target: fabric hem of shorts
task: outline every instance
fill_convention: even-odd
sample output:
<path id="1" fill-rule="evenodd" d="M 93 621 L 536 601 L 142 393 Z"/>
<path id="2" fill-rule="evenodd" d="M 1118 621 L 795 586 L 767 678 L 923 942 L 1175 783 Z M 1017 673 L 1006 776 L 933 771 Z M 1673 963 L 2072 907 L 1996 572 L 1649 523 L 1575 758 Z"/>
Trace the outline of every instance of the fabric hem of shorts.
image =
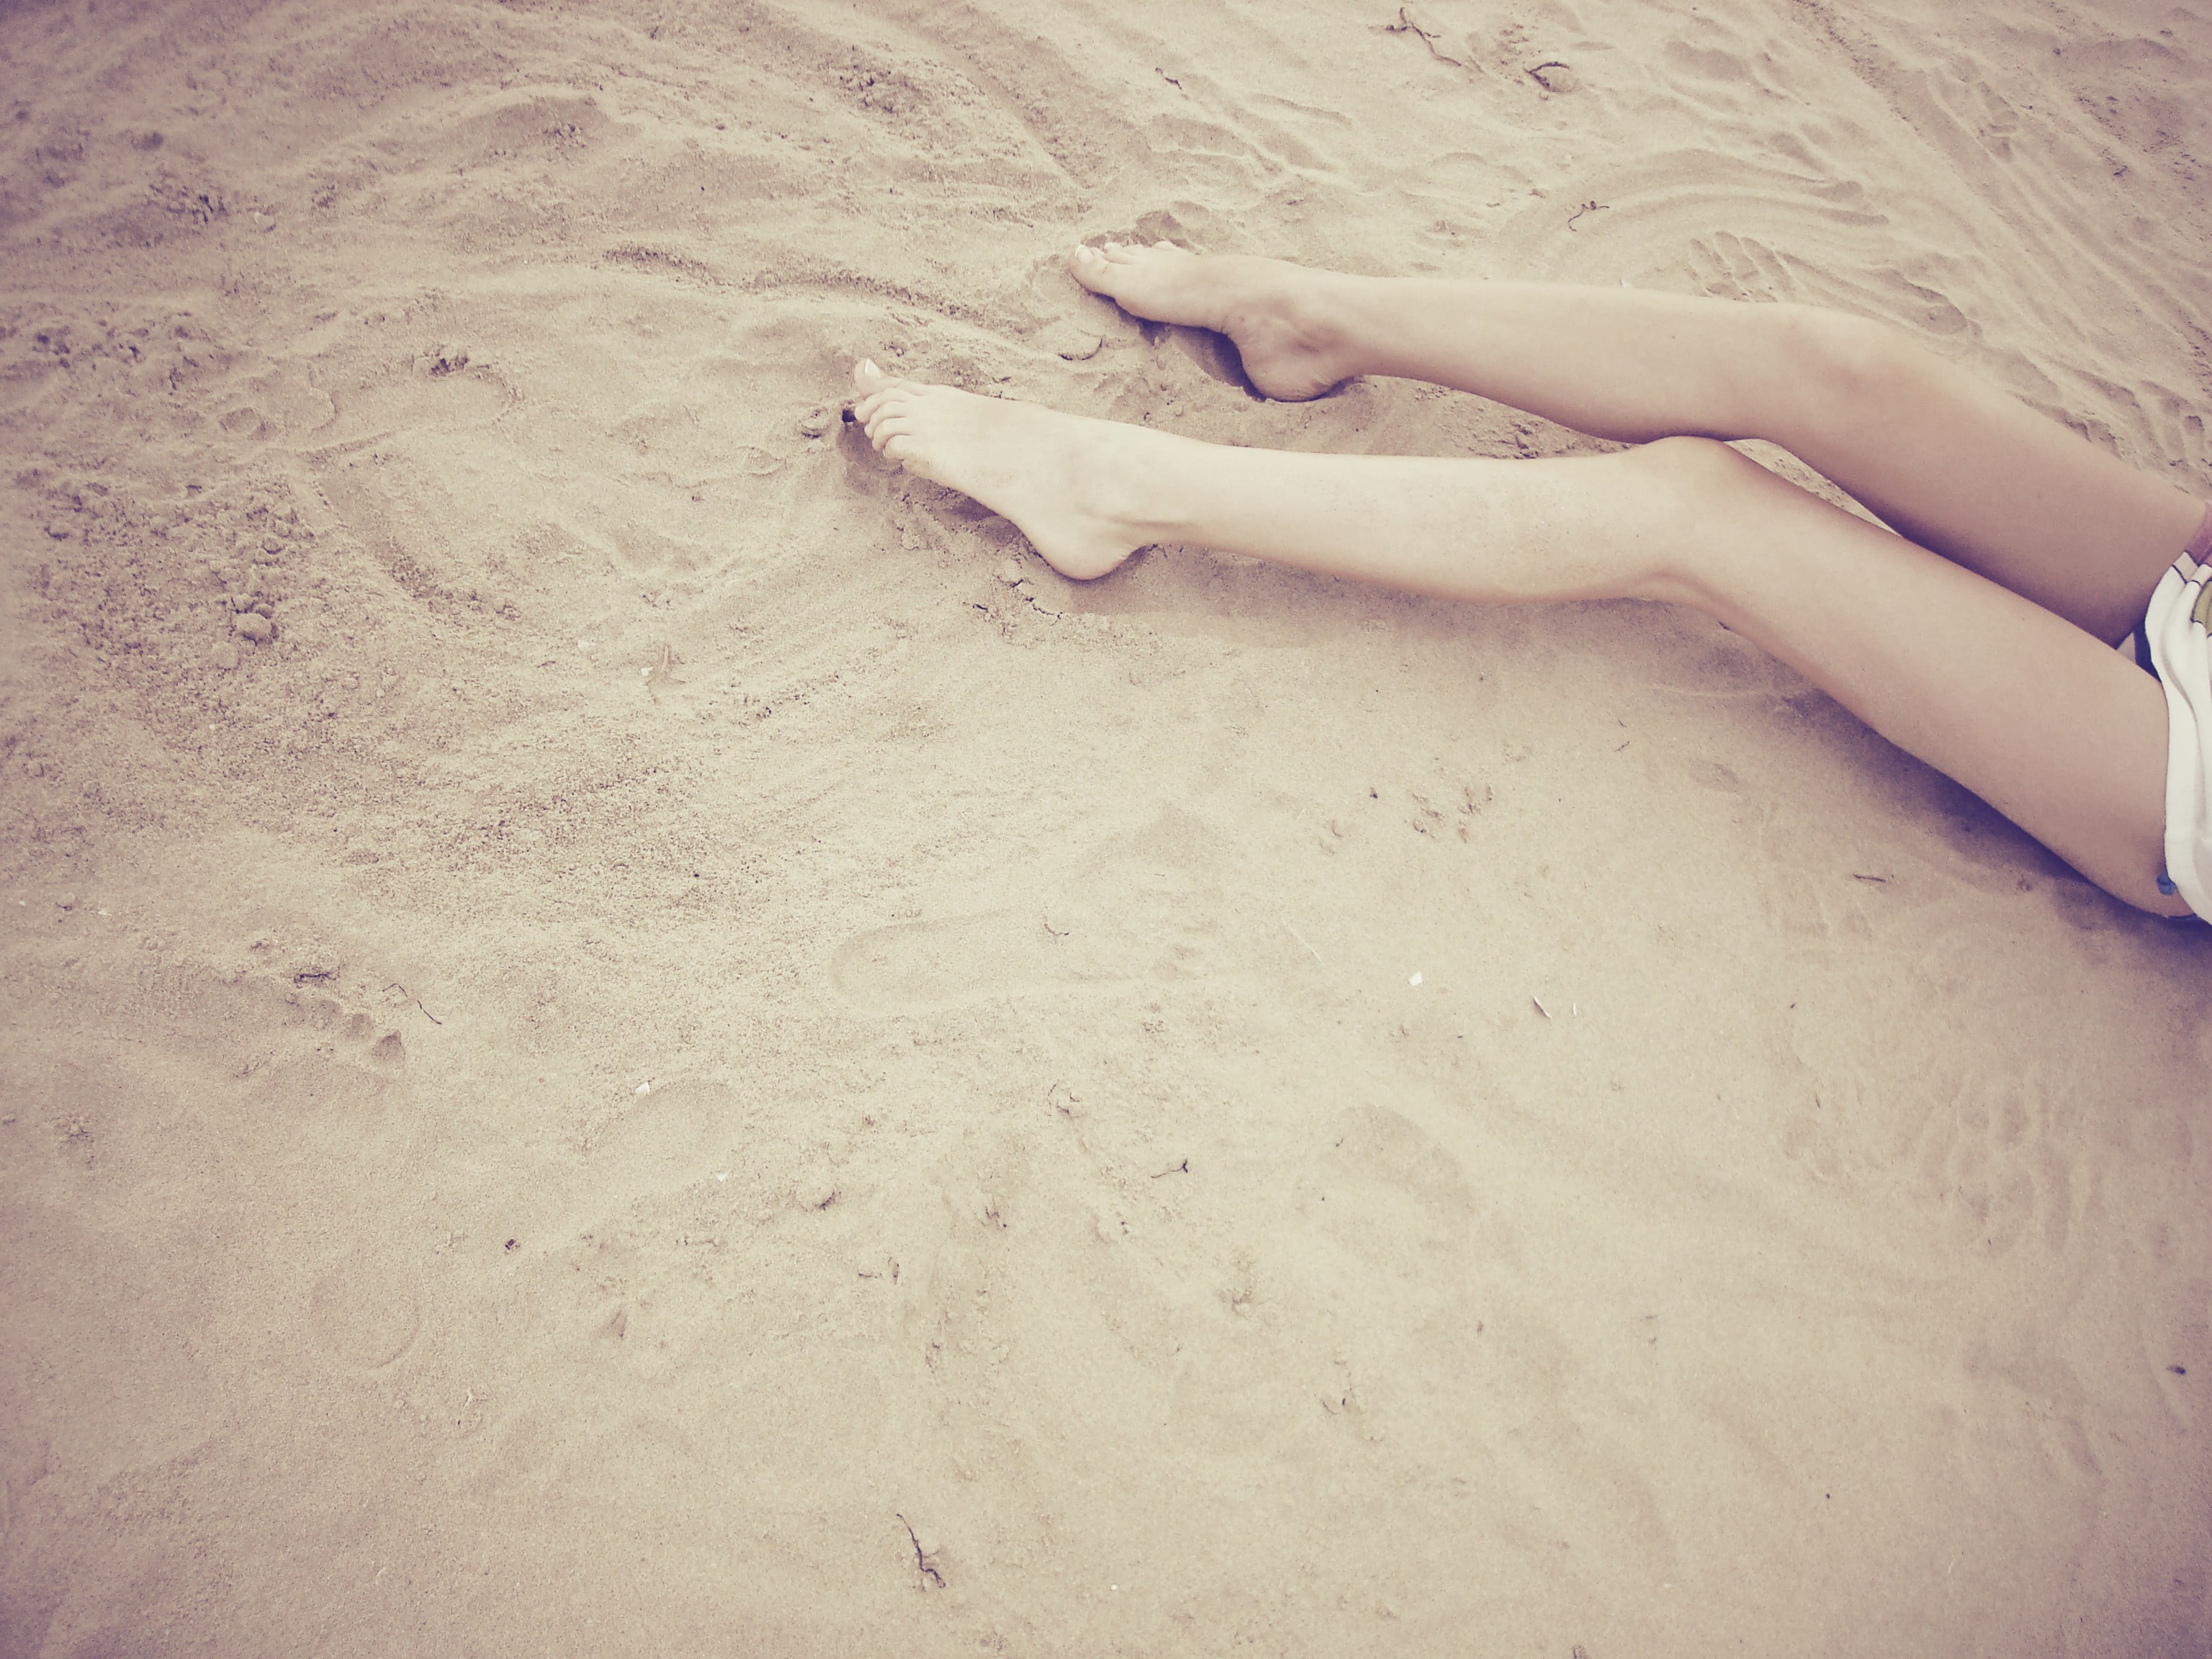
<path id="1" fill-rule="evenodd" d="M 2152 657 L 2152 671 L 2165 695 L 2168 717 L 2167 750 L 2161 842 L 2166 882 L 2172 885 L 2198 919 L 2212 922 L 2212 896 L 2197 879 L 2197 849 L 2193 843 L 2204 803 L 2191 799 L 2193 792 L 2201 793 L 2207 753 L 2199 714 L 2158 659 L 2157 635 L 2150 624 L 2172 588 L 2180 590 L 2167 604 L 2180 604 L 2187 589 L 2203 575 L 2212 554 L 2212 503 L 2208 503 L 2203 527 L 2186 550 L 2160 579 L 2146 611 L 2142 637 Z"/>
<path id="2" fill-rule="evenodd" d="M 2212 896 L 2198 885 L 2192 872 L 2194 852 L 2187 830 L 2186 780 L 2190 765 L 2203 744 L 2193 710 L 2174 686 L 2162 676 L 2159 678 L 2166 700 L 2169 720 L 2162 842 L 2164 872 L 2198 920 L 2212 921 Z"/>
<path id="3" fill-rule="evenodd" d="M 2158 884 L 2161 893 L 2179 893 L 2197 919 L 2212 923 L 2212 895 L 2197 880 L 2197 851 L 2191 831 L 2201 827 L 2190 810 L 2209 803 L 2191 800 L 2192 793 L 2201 793 L 2206 762 L 2212 761 L 2197 711 L 2160 663 L 2153 623 L 2172 587 L 2183 590 L 2172 599 L 2184 598 L 2189 586 L 2207 574 L 2212 562 L 2212 502 L 2207 502 L 2198 532 L 2184 551 L 2160 577 L 2141 621 L 2130 637 L 2131 656 L 2160 683 L 2166 703 L 2168 725 L 2161 846 L 2164 866 Z"/>

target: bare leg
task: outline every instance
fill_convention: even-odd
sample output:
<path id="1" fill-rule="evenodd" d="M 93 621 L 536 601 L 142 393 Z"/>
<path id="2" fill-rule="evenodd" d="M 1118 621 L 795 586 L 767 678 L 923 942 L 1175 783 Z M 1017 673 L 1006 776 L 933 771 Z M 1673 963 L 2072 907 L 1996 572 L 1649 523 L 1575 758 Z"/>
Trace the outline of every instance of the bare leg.
<path id="1" fill-rule="evenodd" d="M 1261 259 L 1198 258 L 1171 247 L 1109 248 L 1079 251 L 1071 267 L 1078 280 L 1143 316 L 1217 329 L 1236 337 L 1255 384 L 1273 396 L 1310 397 L 1355 374 L 1413 377 L 1474 392 L 1603 437 L 1634 442 L 1669 435 L 1766 439 L 1793 451 L 1907 538 L 2043 605 L 2112 644 L 2140 621 L 2152 587 L 2196 532 L 2203 507 L 2172 484 L 2130 466 L 1880 324 L 1802 306 L 1743 304 L 1643 291 L 1500 283 L 1350 277 Z"/>
<path id="2" fill-rule="evenodd" d="M 971 496 L 1015 522 L 1056 569 L 1081 580 L 1105 574 L 1141 545 L 1183 541 L 1441 597 L 1504 604 L 1626 596 L 1691 599 L 1688 590 L 1668 585 L 1653 543 L 1659 477 L 1633 456 L 1515 461 L 1326 455 L 1218 447 L 1146 428 L 1097 421 L 938 386 L 884 380 L 872 362 L 855 369 L 856 410 L 877 449 L 910 471 Z"/>
<path id="3" fill-rule="evenodd" d="M 1530 461 L 1328 456 L 1227 447 L 939 387 L 885 380 L 866 363 L 856 370 L 857 415 L 885 456 L 1010 517 L 1054 564 L 1079 579 L 1101 574 L 1139 544 L 1180 540 L 1431 594 L 1498 604 L 1616 596 L 1686 602 L 1708 611 L 1797 668 L 1894 742 L 1976 791 L 2117 896 L 2164 915 L 2182 912 L 2154 888 L 2162 858 L 2166 710 L 2150 678 L 2051 612 L 1816 499 L 1717 443 L 1680 438 L 1606 458 Z"/>

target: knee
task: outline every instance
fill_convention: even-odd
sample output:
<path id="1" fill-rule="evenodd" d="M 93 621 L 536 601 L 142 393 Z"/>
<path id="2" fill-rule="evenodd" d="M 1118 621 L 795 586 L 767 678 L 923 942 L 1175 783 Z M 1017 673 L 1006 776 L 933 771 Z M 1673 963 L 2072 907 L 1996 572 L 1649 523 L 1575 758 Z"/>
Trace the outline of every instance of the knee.
<path id="1" fill-rule="evenodd" d="M 1638 596 L 1681 603 L 1716 614 L 1716 597 L 1733 586 L 1732 564 L 1774 544 L 1785 532 L 1789 515 L 1803 493 L 1725 441 L 1695 436 L 1668 436 L 1623 453 L 1620 459 L 1643 475 L 1649 555 L 1644 577 L 1634 585 Z"/>
<path id="2" fill-rule="evenodd" d="M 1645 475 L 1662 514 L 1672 515 L 1671 524 L 1683 527 L 1711 525 L 1715 513 L 1741 504 L 1746 495 L 1775 481 L 1773 474 L 1729 443 L 1711 438 L 1682 435 L 1661 438 L 1629 451 L 1625 459 Z"/>
<path id="3" fill-rule="evenodd" d="M 1695 490 L 1724 488 L 1740 479 L 1743 466 L 1764 471 L 1729 443 L 1717 439 L 1690 435 L 1669 435 L 1643 444 L 1626 453 L 1638 466 L 1680 489 Z"/>

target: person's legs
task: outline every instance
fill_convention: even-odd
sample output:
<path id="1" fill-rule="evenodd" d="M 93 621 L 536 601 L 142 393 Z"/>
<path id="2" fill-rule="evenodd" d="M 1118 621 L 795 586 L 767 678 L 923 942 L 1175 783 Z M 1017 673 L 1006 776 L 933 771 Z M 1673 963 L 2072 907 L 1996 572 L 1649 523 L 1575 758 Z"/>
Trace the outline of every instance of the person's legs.
<path id="1" fill-rule="evenodd" d="M 1255 384 L 1272 396 L 1310 397 L 1356 374 L 1411 377 L 1468 391 L 1602 437 L 1635 443 L 1668 435 L 1765 439 L 1794 452 L 1902 534 L 2116 644 L 2140 621 L 2152 588 L 2196 531 L 2203 508 L 2181 490 L 2113 457 L 1881 324 L 1804 306 L 1746 304 L 1638 290 L 1505 283 L 1352 277 L 1261 259 L 1197 257 L 1170 247 L 1079 250 L 1071 266 L 1079 281 L 1141 316 L 1217 329 L 1236 337 Z"/>
<path id="2" fill-rule="evenodd" d="M 1140 544 L 1182 541 L 1431 594 L 1496 604 L 1618 597 L 1686 602 L 1713 615 L 1797 668 L 1894 742 L 1975 791 L 2117 896 L 2160 914 L 2181 913 L 2155 890 L 2162 860 L 2166 712 L 2157 684 L 2080 629 L 2032 603 L 1811 496 L 1719 443 L 1683 438 L 1608 457 L 1531 461 L 1329 456 L 1229 447 L 912 382 L 890 381 L 861 365 L 855 414 L 884 455 L 1009 517 L 1054 565 L 1080 579 L 1102 574 Z"/>

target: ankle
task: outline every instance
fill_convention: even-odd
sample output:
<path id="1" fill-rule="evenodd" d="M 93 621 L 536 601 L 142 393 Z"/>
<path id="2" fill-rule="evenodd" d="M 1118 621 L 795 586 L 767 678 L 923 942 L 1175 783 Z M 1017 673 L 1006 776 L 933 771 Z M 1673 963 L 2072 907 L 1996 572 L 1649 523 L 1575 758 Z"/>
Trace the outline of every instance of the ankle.
<path id="1" fill-rule="evenodd" d="M 1320 271 L 1309 273 L 1316 279 L 1299 297 L 1301 331 L 1311 332 L 1318 349 L 1324 349 L 1346 365 L 1348 375 L 1386 373 L 1379 344 L 1384 335 L 1383 324 L 1393 313 L 1390 279 Z"/>
<path id="2" fill-rule="evenodd" d="M 1237 310 L 1243 315 L 1231 319 L 1238 323 L 1264 319 L 1287 335 L 1289 343 L 1303 352 L 1334 352 L 1343 342 L 1352 315 L 1349 284 L 1356 281 L 1337 273 L 1265 260 Z"/>
<path id="3" fill-rule="evenodd" d="M 1190 540 L 1204 503 L 1207 444 L 1182 435 L 1118 422 L 1092 422 L 1084 481 L 1089 509 L 1119 524 L 1142 544 Z"/>

